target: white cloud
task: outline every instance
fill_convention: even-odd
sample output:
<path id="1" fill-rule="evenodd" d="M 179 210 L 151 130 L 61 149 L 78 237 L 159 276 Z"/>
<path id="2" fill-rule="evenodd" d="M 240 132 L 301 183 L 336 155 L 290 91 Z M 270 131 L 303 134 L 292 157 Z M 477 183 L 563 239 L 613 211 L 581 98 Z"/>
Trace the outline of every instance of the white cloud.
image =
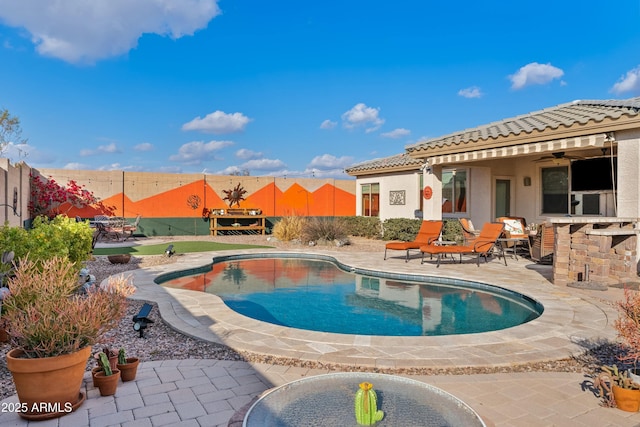
<path id="1" fill-rule="evenodd" d="M 106 154 L 120 153 L 121 152 L 115 143 L 112 142 L 106 145 L 102 145 L 93 150 L 89 149 L 82 149 L 80 152 L 80 156 L 86 157 L 87 156 Z"/>
<path id="2" fill-rule="evenodd" d="M 145 152 L 152 151 L 154 148 L 153 144 L 146 142 L 144 143 L 142 143 L 138 144 L 132 148 L 136 151 Z"/>
<path id="3" fill-rule="evenodd" d="M 260 152 L 256 152 L 252 150 L 246 149 L 243 148 L 238 150 L 235 155 L 239 158 L 244 160 L 257 159 L 262 158 L 264 154 Z"/>
<path id="4" fill-rule="evenodd" d="M 61 59 L 71 63 L 92 63 L 98 60 L 121 55 L 136 47 L 139 39 L 143 34 L 156 34 L 177 39 L 186 35 L 193 35 L 195 31 L 205 28 L 212 19 L 220 13 L 216 0 L 138 0 L 134 1 L 108 0 L 60 0 L 56 1 L 44 0 L 21 0 L 19 1 L 3 1 L 0 10 L 0 17 L 4 24 L 14 27 L 21 27 L 27 30 L 38 52 L 42 55 Z"/>
<path id="5" fill-rule="evenodd" d="M 458 95 L 467 98 L 478 98 L 482 97 L 483 94 L 479 88 L 475 86 L 472 86 L 458 91 Z"/>
<path id="6" fill-rule="evenodd" d="M 610 91 L 619 95 L 628 92 L 640 93 L 640 66 L 639 66 L 627 72 L 626 75 L 621 77 L 617 83 L 616 82 Z"/>
<path id="7" fill-rule="evenodd" d="M 521 89 L 526 86 L 536 84 L 540 85 L 548 83 L 563 76 L 564 74 L 563 70 L 553 66 L 549 63 L 545 64 L 541 64 L 534 62 L 521 67 L 515 74 L 508 76 L 512 83 L 511 88 L 515 90 Z"/>
<path id="8" fill-rule="evenodd" d="M 367 107 L 364 103 L 358 103 L 353 108 L 341 115 L 345 128 L 354 128 L 360 126 L 371 126 L 366 129 L 367 133 L 378 130 L 385 120 L 379 117 L 379 113 L 380 109 L 378 108 Z"/>
<path id="9" fill-rule="evenodd" d="M 238 166 L 230 166 L 220 171 L 216 172 L 216 174 L 221 175 L 229 175 L 239 173 L 242 171 Z"/>
<path id="10" fill-rule="evenodd" d="M 244 163 L 240 166 L 240 169 L 243 170 L 247 169 L 251 171 L 255 170 L 266 171 L 271 171 L 279 169 L 286 167 L 285 163 L 278 159 L 253 159 L 255 160 L 250 160 Z"/>
<path id="11" fill-rule="evenodd" d="M 91 169 L 89 165 L 77 162 L 70 162 L 63 166 L 63 169 L 72 170 L 86 170 Z"/>
<path id="12" fill-rule="evenodd" d="M 237 132 L 244 130 L 245 126 L 251 121 L 251 119 L 238 112 L 232 114 L 228 114 L 218 110 L 209 114 L 203 118 L 197 117 L 182 126 L 182 130 L 187 131 L 191 131 L 193 130 L 208 133 L 221 134 Z"/>
<path id="13" fill-rule="evenodd" d="M 323 170 L 338 169 L 346 167 L 353 163 L 353 158 L 348 156 L 336 157 L 332 155 L 328 154 L 323 155 L 314 157 L 308 166 L 308 169 L 316 169 Z"/>
<path id="14" fill-rule="evenodd" d="M 410 135 L 410 130 L 402 128 L 397 128 L 392 131 L 380 134 L 382 135 L 380 136 L 387 138 L 398 139 Z"/>
<path id="15" fill-rule="evenodd" d="M 335 128 L 335 127 L 337 124 L 337 123 L 328 119 L 326 120 L 325 120 L 321 123 L 320 128 L 323 129 L 327 130 Z"/>
<path id="16" fill-rule="evenodd" d="M 191 165 L 198 165 L 205 161 L 215 159 L 215 153 L 223 148 L 234 144 L 230 141 L 215 141 L 215 140 L 206 143 L 202 141 L 195 141 L 184 144 L 179 148 L 178 153 L 169 157 L 169 160 Z"/>

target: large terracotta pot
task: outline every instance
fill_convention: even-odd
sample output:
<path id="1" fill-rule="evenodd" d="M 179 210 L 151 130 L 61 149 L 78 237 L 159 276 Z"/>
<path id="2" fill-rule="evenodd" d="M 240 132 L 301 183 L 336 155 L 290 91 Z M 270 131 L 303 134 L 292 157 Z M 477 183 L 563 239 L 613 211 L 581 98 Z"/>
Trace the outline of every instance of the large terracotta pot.
<path id="1" fill-rule="evenodd" d="M 616 404 L 616 407 L 622 410 L 632 412 L 638 412 L 640 408 L 640 390 L 636 390 L 626 389 L 620 387 L 616 385 L 612 385 L 612 390 Z"/>
<path id="2" fill-rule="evenodd" d="M 71 412 L 81 405 L 84 401 L 86 396 L 80 391 L 87 361 L 92 348 L 88 346 L 74 353 L 54 357 L 40 358 L 22 358 L 23 351 L 15 348 L 7 353 L 7 367 L 12 374 L 20 403 L 25 406 L 24 411 L 19 412 L 21 417 L 30 420 L 41 420 L 59 417 Z"/>
<path id="3" fill-rule="evenodd" d="M 99 389 L 101 396 L 110 396 L 115 394 L 120 377 L 120 371 L 116 369 L 112 371 L 112 375 L 106 376 L 105 375 L 104 371 L 96 372 L 93 376 L 95 386 Z"/>
<path id="4" fill-rule="evenodd" d="M 135 379 L 139 362 L 139 358 L 133 357 L 126 359 L 127 363 L 125 364 L 117 364 L 117 368 L 121 373 L 121 378 L 123 382 L 131 381 Z"/>

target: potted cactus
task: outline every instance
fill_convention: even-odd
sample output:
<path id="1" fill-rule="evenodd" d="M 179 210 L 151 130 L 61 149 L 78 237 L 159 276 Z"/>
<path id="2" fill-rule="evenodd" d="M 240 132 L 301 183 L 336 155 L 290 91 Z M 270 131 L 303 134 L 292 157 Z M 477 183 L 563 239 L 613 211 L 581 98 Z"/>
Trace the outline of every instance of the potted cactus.
<path id="1" fill-rule="evenodd" d="M 123 382 L 131 381 L 135 379 L 139 362 L 139 359 L 136 357 L 126 357 L 126 353 L 124 348 L 120 348 L 118 355 L 117 368 L 121 373 L 121 378 Z"/>
<path id="2" fill-rule="evenodd" d="M 594 385 L 599 390 L 599 394 L 603 401 L 604 406 L 611 407 L 616 407 L 622 410 L 632 412 L 637 412 L 640 408 L 640 386 L 632 381 L 629 377 L 627 371 L 620 371 L 616 365 L 610 366 L 601 366 L 601 373 L 595 378 Z"/>
<path id="3" fill-rule="evenodd" d="M 99 352 L 97 355 L 99 365 L 101 369 L 93 374 L 94 385 L 99 389 L 101 396 L 110 396 L 115 394 L 120 376 L 120 371 L 117 369 L 112 369 L 107 355 L 103 352 Z"/>
<path id="4" fill-rule="evenodd" d="M 83 296 L 78 293 L 77 267 L 68 257 L 56 257 L 33 262 L 28 256 L 21 259 L 13 277 L 9 279 L 10 294 L 3 301 L 3 316 L 7 321 L 9 335 L 14 348 L 7 353 L 7 367 L 12 374 L 20 404 L 29 410 L 20 413 L 21 417 L 30 420 L 40 420 L 59 417 L 73 411 L 82 404 L 86 397 L 80 390 L 86 366 L 92 347 L 110 330 L 117 325 L 126 311 L 127 296 L 133 293 L 134 288 L 124 276 L 110 278 L 105 287 L 94 287 Z"/>

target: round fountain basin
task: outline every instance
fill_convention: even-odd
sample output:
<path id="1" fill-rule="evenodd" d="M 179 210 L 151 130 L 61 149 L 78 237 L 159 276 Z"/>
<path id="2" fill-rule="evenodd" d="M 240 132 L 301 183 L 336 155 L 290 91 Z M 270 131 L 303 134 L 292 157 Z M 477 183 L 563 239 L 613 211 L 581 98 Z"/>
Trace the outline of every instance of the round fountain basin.
<path id="1" fill-rule="evenodd" d="M 372 383 L 378 399 L 378 409 L 384 411 L 384 418 L 374 425 L 379 426 L 470 426 L 487 426 L 475 411 L 456 397 L 436 387 L 414 380 L 398 376 L 372 373 L 335 373 L 311 377 L 285 384 L 266 393 L 251 406 L 244 419 L 243 427 L 277 427 L 311 425 L 342 426 L 357 426 L 354 409 L 354 399 L 360 383 L 367 382 Z"/>

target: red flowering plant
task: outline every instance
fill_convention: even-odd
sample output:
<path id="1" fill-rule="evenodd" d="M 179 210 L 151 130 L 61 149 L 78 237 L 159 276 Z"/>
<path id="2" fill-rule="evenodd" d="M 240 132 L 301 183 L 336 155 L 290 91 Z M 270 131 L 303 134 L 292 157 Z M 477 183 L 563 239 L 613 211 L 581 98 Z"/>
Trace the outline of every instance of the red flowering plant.
<path id="1" fill-rule="evenodd" d="M 31 181 L 31 200 L 28 205 L 29 211 L 32 217 L 43 215 L 52 218 L 60 214 L 66 214 L 72 207 L 83 208 L 97 203 L 98 200 L 91 191 L 87 190 L 84 185 L 79 185 L 75 180 L 69 180 L 66 186 L 62 186 L 51 177 L 44 179 L 40 176 L 30 175 Z"/>

